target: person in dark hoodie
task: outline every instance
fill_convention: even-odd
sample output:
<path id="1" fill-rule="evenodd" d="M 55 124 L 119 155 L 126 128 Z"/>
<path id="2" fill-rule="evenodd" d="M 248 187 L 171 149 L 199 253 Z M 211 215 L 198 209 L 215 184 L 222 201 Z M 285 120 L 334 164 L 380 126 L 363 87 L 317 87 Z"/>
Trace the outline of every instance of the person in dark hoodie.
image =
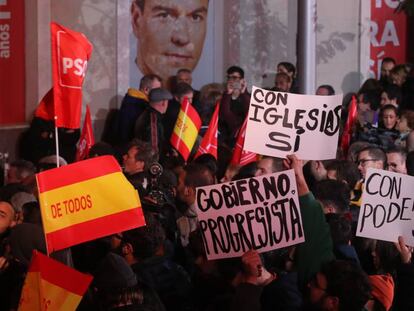
<path id="1" fill-rule="evenodd" d="M 94 279 L 92 285 L 94 289 L 94 297 L 95 305 L 98 310 L 137 311 L 151 310 L 152 311 L 164 311 L 165 309 L 158 296 L 154 291 L 142 282 L 138 281 L 136 276 L 125 260 L 120 256 L 110 252 L 105 257 L 98 266 L 94 274 Z"/>

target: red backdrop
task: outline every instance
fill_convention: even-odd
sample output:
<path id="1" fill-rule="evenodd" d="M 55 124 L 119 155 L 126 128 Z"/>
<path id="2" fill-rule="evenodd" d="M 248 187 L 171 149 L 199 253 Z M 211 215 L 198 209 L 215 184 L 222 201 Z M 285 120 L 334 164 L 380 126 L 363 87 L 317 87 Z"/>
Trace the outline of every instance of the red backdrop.
<path id="1" fill-rule="evenodd" d="M 370 70 L 376 78 L 380 72 L 380 66 L 384 57 L 391 57 L 396 60 L 397 64 L 406 62 L 407 60 L 406 50 L 407 26 L 407 16 L 403 13 L 395 13 L 395 9 L 399 1 L 391 0 L 371 0 L 371 33 L 370 56 Z"/>
<path id="2" fill-rule="evenodd" d="M 0 0 L 0 125 L 25 122 L 25 60 L 24 37 L 24 0 Z"/>

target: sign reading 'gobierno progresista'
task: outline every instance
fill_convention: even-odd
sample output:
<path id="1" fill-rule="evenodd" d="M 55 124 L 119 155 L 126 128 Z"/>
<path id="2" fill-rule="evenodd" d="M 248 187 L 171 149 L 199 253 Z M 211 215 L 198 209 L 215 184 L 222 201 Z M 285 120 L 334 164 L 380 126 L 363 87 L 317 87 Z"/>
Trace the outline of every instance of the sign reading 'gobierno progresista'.
<path id="1" fill-rule="evenodd" d="M 208 260 L 240 256 L 248 250 L 253 249 L 264 252 L 304 242 L 304 236 L 295 179 L 293 169 L 280 173 L 229 182 L 221 184 L 197 188 L 196 197 L 196 208 L 203 240 Z"/>

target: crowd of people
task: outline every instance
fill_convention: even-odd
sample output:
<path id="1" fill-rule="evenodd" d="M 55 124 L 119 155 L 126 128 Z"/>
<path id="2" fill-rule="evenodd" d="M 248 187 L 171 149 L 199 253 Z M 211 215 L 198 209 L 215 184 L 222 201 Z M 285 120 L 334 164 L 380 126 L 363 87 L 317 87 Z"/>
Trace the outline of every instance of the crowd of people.
<path id="1" fill-rule="evenodd" d="M 377 168 L 414 176 L 414 68 L 404 64 L 398 65 L 390 58 L 384 58 L 380 79 L 367 79 L 356 93 L 343 96 L 342 127 L 346 122 L 352 96 L 357 99 L 357 118 L 353 126 L 351 143 L 348 150 L 342 150 L 338 141 L 337 159 L 305 162 L 292 154 L 285 159 L 257 155 L 255 160 L 243 166 L 230 162 L 238 133 L 248 113 L 250 97 L 243 69 L 237 66 L 228 67 L 226 84 L 211 83 L 196 91 L 192 87 L 192 72 L 181 68 L 169 86 L 157 75 L 144 75 L 138 89 L 129 88 L 120 108 L 109 118 L 101 141 L 92 146 L 88 157 L 111 155 L 117 158 L 127 178 L 139 193 L 147 225 L 51 253 L 52 257 L 78 270 L 95 276 L 78 310 L 291 310 L 329 310 L 333 311 L 388 310 L 403 311 L 414 310 L 414 268 L 412 260 L 413 249 L 400 237 L 394 243 L 355 236 L 367 168 Z M 259 254 L 257 250 L 250 250 L 238 258 L 207 260 L 196 214 L 196 188 L 224 182 L 279 172 L 292 168 L 296 178 L 305 242 L 294 246 Z M 5 165 L 0 196 L 0 310 L 16 310 L 33 249 L 46 253 L 35 173 L 56 167 L 54 128 L 50 121 L 34 118 L 30 128 L 21 138 L 19 158 Z M 197 140 L 187 161 L 169 144 L 184 97 L 191 103 L 199 115 L 202 123 Z M 217 159 L 209 153 L 194 158 L 203 135 L 207 132 L 215 107 L 220 104 Z M 295 66 L 287 62 L 278 63 L 273 91 L 298 93 Z M 60 129 L 60 166 L 74 161 L 79 130 Z M 335 94 L 334 88 L 327 84 L 317 87 L 316 95 L 327 96 Z"/>

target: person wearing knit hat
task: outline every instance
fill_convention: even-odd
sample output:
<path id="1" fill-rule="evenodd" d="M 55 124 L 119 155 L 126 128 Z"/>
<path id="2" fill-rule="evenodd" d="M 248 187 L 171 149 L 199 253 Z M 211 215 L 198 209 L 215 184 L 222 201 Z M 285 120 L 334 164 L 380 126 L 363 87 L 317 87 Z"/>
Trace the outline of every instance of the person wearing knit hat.
<path id="1" fill-rule="evenodd" d="M 371 300 L 367 303 L 366 308 L 368 311 L 373 310 L 378 310 L 375 304 L 380 304 L 386 311 L 390 310 L 393 302 L 394 294 L 394 283 L 393 279 L 391 275 L 387 274 L 388 275 L 373 275 L 369 276 L 370 281 L 371 283 L 372 289 L 371 293 L 373 297 L 373 300 Z"/>

